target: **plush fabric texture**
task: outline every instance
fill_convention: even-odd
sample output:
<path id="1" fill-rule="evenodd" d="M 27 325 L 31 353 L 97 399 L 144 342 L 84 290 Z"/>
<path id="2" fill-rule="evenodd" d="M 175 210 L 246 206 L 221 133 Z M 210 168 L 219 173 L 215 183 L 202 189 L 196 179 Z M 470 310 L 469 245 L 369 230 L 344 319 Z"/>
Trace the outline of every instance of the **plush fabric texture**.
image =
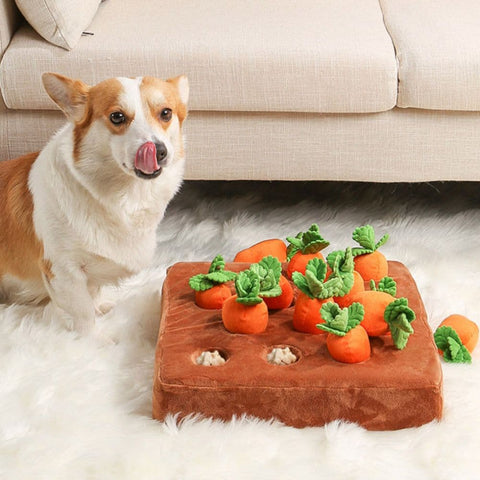
<path id="1" fill-rule="evenodd" d="M 162 77 L 184 74 L 190 77 L 193 95 L 189 106 L 191 110 L 238 111 L 371 112 L 388 110 L 395 105 L 397 92 L 397 72 L 393 45 L 384 25 L 381 10 L 377 0 L 336 0 L 301 0 L 293 6 L 289 0 L 237 1 L 202 0 L 201 7 L 196 0 L 183 0 L 159 3 L 151 0 L 107 0 L 99 9 L 89 29 L 94 35 L 83 38 L 69 54 L 59 55 L 56 48 L 50 47 L 28 27 L 23 28 L 15 35 L 2 63 L 3 79 L 7 105 L 14 109 L 52 109 L 52 104 L 38 80 L 43 72 L 52 70 L 93 83 L 112 76 L 138 76 L 146 74 Z M 27 87 L 18 92 L 19 80 Z"/>
<path id="2" fill-rule="evenodd" d="M 312 335 L 296 332 L 293 327 L 293 308 L 270 313 L 266 332 L 253 335 L 237 335 L 227 332 L 221 322 L 222 314 L 201 309 L 195 304 L 194 294 L 188 284 L 190 274 L 203 272 L 209 265 L 204 263 L 185 262 L 175 264 L 169 271 L 163 288 L 161 322 L 156 354 L 153 393 L 153 415 L 163 421 L 169 413 L 182 417 L 197 413 L 228 420 L 237 415 L 247 414 L 268 420 L 273 417 L 295 427 L 320 426 L 338 419 L 352 421 L 370 430 L 393 430 L 418 426 L 442 417 L 442 376 L 439 356 L 427 320 L 423 304 L 414 281 L 405 266 L 397 262 L 389 262 L 389 275 L 397 280 L 399 296 L 407 297 L 416 314 L 414 325 L 415 333 L 410 336 L 407 347 L 401 352 L 393 348 L 392 337 L 382 337 L 371 340 L 373 354 L 370 360 L 348 368 L 332 359 L 327 350 L 326 335 Z M 267 356 L 274 347 L 290 347 L 299 360 L 288 368 L 274 367 L 267 362 Z M 204 350 L 221 350 L 228 360 L 221 368 L 202 368 L 193 361 Z M 226 266 L 230 270 L 241 271 L 246 265 L 233 263 Z"/>
<path id="3" fill-rule="evenodd" d="M 430 109 L 451 110 L 465 110 L 476 111 L 480 110 L 480 91 L 477 86 L 480 75 L 480 37 L 477 32 L 480 21 L 480 4 L 475 0 L 438 0 L 434 2 L 430 0 L 380 0 L 386 27 L 394 43 L 398 64 L 398 106 Z"/>
<path id="4" fill-rule="evenodd" d="M 415 428 L 390 432 L 367 431 L 351 423 L 334 421 L 322 427 L 297 429 L 274 422 L 238 417 L 232 422 L 190 419 L 178 424 L 171 416 L 163 423 L 151 419 L 155 345 L 159 328 L 161 289 L 167 267 L 179 261 L 209 261 L 220 252 L 230 261 L 238 251 L 264 239 L 294 235 L 316 222 L 335 248 L 351 245 L 351 233 L 356 226 L 370 222 L 379 232 L 388 231 L 391 239 L 382 249 L 388 258 L 405 263 L 418 285 L 432 330 L 452 312 L 460 313 L 478 323 L 478 274 L 480 270 L 480 190 L 478 184 L 390 185 L 327 183 L 187 183 L 169 208 L 158 232 L 158 251 L 150 268 L 117 287 L 103 290 L 103 302 L 115 302 L 115 307 L 98 322 L 100 331 L 117 342 L 110 345 L 68 331 L 50 307 L 0 306 L 0 478 L 29 480 L 43 478 L 121 480 L 163 480 L 227 478 L 234 480 L 300 478 L 304 479 L 441 480 L 456 478 L 475 480 L 478 476 L 478 452 L 480 448 L 480 348 L 473 350 L 471 365 L 442 364 L 444 379 L 444 419 Z"/>
<path id="5" fill-rule="evenodd" d="M 16 4 L 23 15 L 36 32 L 53 45 L 62 47 L 68 50 L 73 49 L 78 42 L 83 32 L 91 22 L 98 8 L 100 0 L 83 0 L 79 2 L 75 0 L 15 0 Z M 33 78 L 38 75 L 32 75 Z M 34 73 L 30 70 L 30 74 Z"/>
<path id="6" fill-rule="evenodd" d="M 480 112 L 444 112 L 397 108 L 387 112 L 361 115 L 340 115 L 220 112 L 190 112 L 184 127 L 187 136 L 189 157 L 195 159 L 186 164 L 186 178 L 193 180 L 342 180 L 387 182 L 413 182 L 443 180 L 480 180 L 480 163 L 477 158 L 480 147 Z M 0 116 L 0 159 L 12 158 L 42 148 L 53 132 L 65 122 L 63 114 L 55 112 L 9 111 L 7 116 Z"/>

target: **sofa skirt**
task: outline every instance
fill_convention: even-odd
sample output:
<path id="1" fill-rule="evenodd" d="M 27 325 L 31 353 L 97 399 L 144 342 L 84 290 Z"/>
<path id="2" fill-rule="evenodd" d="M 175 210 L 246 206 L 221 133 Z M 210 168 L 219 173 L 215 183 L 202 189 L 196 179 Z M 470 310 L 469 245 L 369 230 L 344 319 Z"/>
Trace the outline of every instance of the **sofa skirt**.
<path id="1" fill-rule="evenodd" d="M 480 181 L 480 112 L 458 112 L 395 108 L 387 112 L 359 114 L 256 113 L 248 112 L 191 112 L 185 124 L 187 163 L 185 178 L 191 180 L 316 180 L 382 182 L 467 181 Z M 0 111 L 0 159 L 14 158 L 31 151 L 38 151 L 65 121 L 63 115 L 56 111 L 8 111 Z"/>

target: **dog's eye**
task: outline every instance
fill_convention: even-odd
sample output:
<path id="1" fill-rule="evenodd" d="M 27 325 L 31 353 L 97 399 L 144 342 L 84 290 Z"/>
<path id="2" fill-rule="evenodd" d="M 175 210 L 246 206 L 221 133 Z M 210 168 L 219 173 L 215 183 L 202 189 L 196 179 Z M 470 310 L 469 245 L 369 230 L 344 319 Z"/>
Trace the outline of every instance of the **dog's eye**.
<path id="1" fill-rule="evenodd" d="M 126 119 L 125 115 L 121 112 L 114 112 L 110 114 L 110 121 L 115 125 L 119 125 L 125 122 L 127 120 Z"/>
<path id="2" fill-rule="evenodd" d="M 164 108 L 160 113 L 160 117 L 162 121 L 167 122 L 171 120 L 172 116 L 172 110 L 169 108 Z"/>

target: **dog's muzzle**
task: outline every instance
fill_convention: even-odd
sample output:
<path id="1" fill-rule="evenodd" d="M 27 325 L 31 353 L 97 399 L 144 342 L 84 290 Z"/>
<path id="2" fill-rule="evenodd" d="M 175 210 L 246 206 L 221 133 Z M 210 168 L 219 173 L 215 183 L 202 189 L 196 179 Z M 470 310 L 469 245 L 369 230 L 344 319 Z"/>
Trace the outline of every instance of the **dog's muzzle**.
<path id="1" fill-rule="evenodd" d="M 140 146 L 136 153 L 134 168 L 136 175 L 141 178 L 149 179 L 157 177 L 162 171 L 168 151 L 164 143 L 159 143 L 147 142 Z"/>

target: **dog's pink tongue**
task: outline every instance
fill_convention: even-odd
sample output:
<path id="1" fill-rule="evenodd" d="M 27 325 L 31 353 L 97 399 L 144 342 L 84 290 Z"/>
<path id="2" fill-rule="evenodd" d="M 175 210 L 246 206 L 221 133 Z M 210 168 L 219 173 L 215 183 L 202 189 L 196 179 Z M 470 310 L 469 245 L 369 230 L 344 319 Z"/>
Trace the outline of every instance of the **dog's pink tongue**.
<path id="1" fill-rule="evenodd" d="M 154 143 L 150 142 L 147 142 L 141 145 L 137 151 L 135 159 L 135 167 L 142 172 L 146 174 L 152 174 L 160 168 L 157 162 L 156 153 L 156 147 Z"/>

